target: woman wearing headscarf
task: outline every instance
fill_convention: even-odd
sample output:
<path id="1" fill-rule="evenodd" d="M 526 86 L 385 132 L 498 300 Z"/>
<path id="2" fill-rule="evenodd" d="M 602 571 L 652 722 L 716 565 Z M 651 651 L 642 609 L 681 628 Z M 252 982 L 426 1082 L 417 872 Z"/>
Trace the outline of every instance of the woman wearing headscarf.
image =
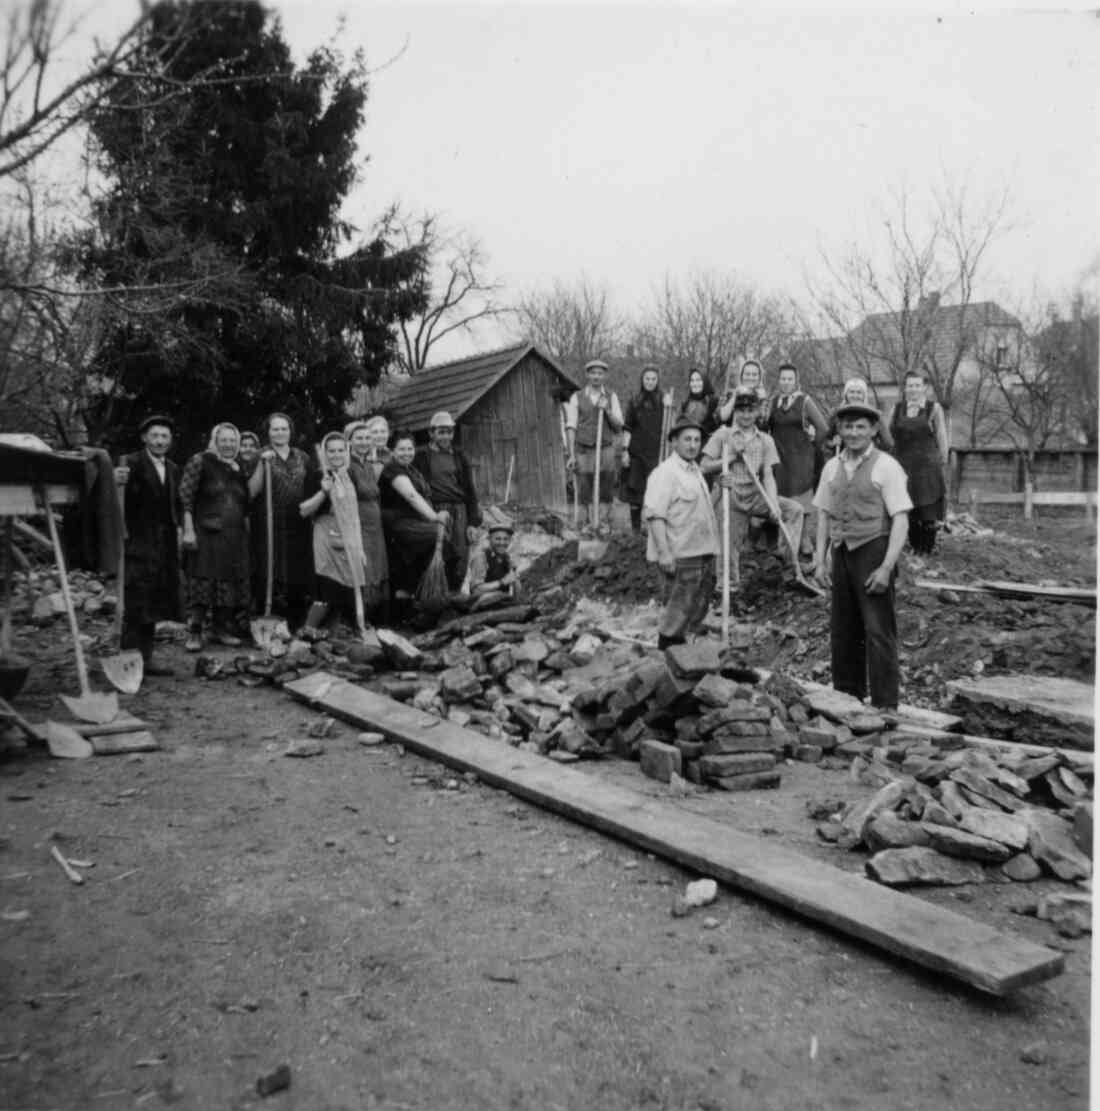
<path id="1" fill-rule="evenodd" d="M 908 493 L 914 507 L 909 514 L 909 543 L 917 555 L 930 555 L 934 549 L 937 530 L 944 518 L 946 486 L 944 471 L 949 457 L 949 446 L 944 411 L 937 401 L 928 399 L 926 380 L 920 372 L 910 371 L 904 378 L 902 399 L 894 405 L 889 425 L 894 442 L 894 454 L 908 475 Z"/>
<path id="2" fill-rule="evenodd" d="M 379 482 L 382 516 L 389 559 L 390 584 L 395 599 L 409 599 L 414 595 L 420 580 L 434 553 L 439 527 L 446 529 L 450 519 L 446 511 L 436 511 L 431 501 L 431 489 L 427 480 L 413 465 L 415 454 L 415 442 L 411 432 L 399 431 L 393 435 L 392 457 L 383 469 Z M 443 555 L 449 573 L 455 561 L 454 551 L 448 540 L 443 543 Z"/>
<path id="3" fill-rule="evenodd" d="M 688 393 L 679 410 L 678 417 L 699 423 L 702 428 L 705 443 L 718 425 L 717 417 L 718 399 L 708 378 L 699 369 L 691 369 L 688 378 Z"/>
<path id="4" fill-rule="evenodd" d="M 354 627 L 358 622 L 355 590 L 363 593 L 368 581 L 368 571 L 358 510 L 358 495 L 349 470 L 350 458 L 347 440 L 342 432 L 331 432 L 324 437 L 318 449 L 318 462 L 309 468 L 299 509 L 301 517 L 311 523 L 313 564 L 315 571 L 315 598 L 328 608 L 329 614 L 340 614 Z"/>
<path id="5" fill-rule="evenodd" d="M 240 645 L 247 626 L 250 597 L 250 574 L 247 517 L 249 497 L 246 478 L 238 461 L 240 434 L 234 424 L 222 423 L 214 427 L 206 450 L 193 456 L 184 467 L 180 482 L 180 496 L 183 512 L 182 545 L 186 555 L 188 606 L 188 651 L 202 650 L 204 621 L 210 614 L 213 637 L 217 643 L 233 647 Z"/>
<path id="6" fill-rule="evenodd" d="M 647 366 L 642 370 L 638 393 L 628 402 L 624 422 L 622 457 L 625 479 L 623 486 L 624 499 L 629 504 L 632 528 L 637 535 L 641 532 L 641 517 L 646 485 L 649 475 L 660 461 L 661 437 L 665 409 L 659 388 L 659 370 L 654 366 Z"/>
<path id="7" fill-rule="evenodd" d="M 267 561 L 267 514 L 264 486 L 269 468 L 272 494 L 272 535 L 273 611 L 286 618 L 292 627 L 296 627 L 304 618 L 313 578 L 311 528 L 299 513 L 310 461 L 305 451 L 290 444 L 295 426 L 285 413 L 276 412 L 267 417 L 264 427 L 268 445 L 260 452 L 260 463 L 249 477 L 249 493 L 252 499 L 253 545 L 256 561 L 256 599 L 262 598 L 266 589 Z"/>
<path id="8" fill-rule="evenodd" d="M 386 609 L 388 602 L 388 564 L 382 520 L 378 482 L 372 457 L 375 452 L 374 437 L 366 422 L 356 421 L 346 426 L 344 432 L 350 452 L 349 473 L 356 491 L 363 549 L 366 562 L 366 580 L 364 590 L 364 598 L 368 611 Z"/>
<path id="9" fill-rule="evenodd" d="M 874 405 L 867 382 L 862 377 L 854 376 L 846 381 L 843 388 L 840 405 L 853 404 Z M 839 454 L 843 447 L 837 428 L 837 421 L 834 410 L 829 422 L 824 442 L 827 455 Z M 874 445 L 881 450 L 892 452 L 894 446 L 892 437 L 884 421 L 879 421 L 878 428 L 873 439 Z"/>

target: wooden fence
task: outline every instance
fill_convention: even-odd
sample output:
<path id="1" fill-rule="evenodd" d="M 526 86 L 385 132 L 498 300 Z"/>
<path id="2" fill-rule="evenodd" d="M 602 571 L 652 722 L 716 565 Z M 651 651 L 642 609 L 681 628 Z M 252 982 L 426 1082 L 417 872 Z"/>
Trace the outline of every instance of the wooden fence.
<path id="1" fill-rule="evenodd" d="M 1036 452 L 1033 468 L 1033 482 L 1028 481 L 1025 452 L 1010 448 L 952 448 L 950 463 L 950 498 L 959 506 L 1000 505 L 1021 505 L 1025 519 L 1031 519 L 1035 507 L 1080 507 L 1086 516 L 1094 514 L 1097 503 L 1097 447 L 1081 446 Z"/>

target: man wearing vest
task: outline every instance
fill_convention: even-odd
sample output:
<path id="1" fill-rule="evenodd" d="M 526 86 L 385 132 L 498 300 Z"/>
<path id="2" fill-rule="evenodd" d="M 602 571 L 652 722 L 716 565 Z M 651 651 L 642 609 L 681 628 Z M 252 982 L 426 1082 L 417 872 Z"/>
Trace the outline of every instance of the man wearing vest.
<path id="1" fill-rule="evenodd" d="M 681 417 L 668 434 L 674 452 L 652 471 L 647 481 L 644 502 L 644 514 L 648 523 L 647 560 L 656 562 L 669 580 L 669 593 L 658 629 L 658 649 L 684 643 L 686 635 L 695 632 L 706 615 L 715 586 L 715 559 L 719 549 L 719 531 L 706 481 L 696 461 L 702 444 L 702 426 L 689 418 Z"/>
<path id="2" fill-rule="evenodd" d="M 815 577 L 823 587 L 832 587 L 831 624 L 831 658 L 833 688 L 863 699 L 869 692 L 872 705 L 880 710 L 895 710 L 899 701 L 899 675 L 894 580 L 895 568 L 907 538 L 909 512 L 912 508 L 905 471 L 893 457 L 876 449 L 872 442 L 881 418 L 877 410 L 861 403 L 843 404 L 837 411 L 838 429 L 845 449 L 826 463 L 813 503 L 823 516 L 817 537 Z M 832 566 L 826 564 L 826 541 L 832 542 Z"/>
<path id="3" fill-rule="evenodd" d="M 591 512 L 594 477 L 597 465 L 595 454 L 598 421 L 603 420 L 599 466 L 600 480 L 600 506 L 606 506 L 608 520 L 613 497 L 616 459 L 614 437 L 623 427 L 623 414 L 618 397 L 604 386 L 608 368 L 602 360 L 592 360 L 585 367 L 587 384 L 584 389 L 575 392 L 565 405 L 566 429 L 568 452 L 567 468 L 574 474 L 579 504 Z M 589 519 L 589 524 L 595 527 L 600 523 Z"/>

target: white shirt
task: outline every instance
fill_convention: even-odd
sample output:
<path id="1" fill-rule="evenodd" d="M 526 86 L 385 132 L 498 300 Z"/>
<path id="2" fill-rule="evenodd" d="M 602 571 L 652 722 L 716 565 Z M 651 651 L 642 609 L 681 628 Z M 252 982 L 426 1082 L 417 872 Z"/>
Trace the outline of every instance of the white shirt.
<path id="1" fill-rule="evenodd" d="M 913 507 L 907 488 L 908 480 L 905 471 L 893 456 L 880 450 L 872 465 L 870 477 L 872 483 L 882 495 L 886 512 L 891 518 L 900 512 L 909 512 Z M 833 507 L 830 487 L 839 467 L 843 465 L 849 481 L 875 445 L 871 444 L 865 451 L 852 458 L 846 449 L 826 462 L 813 501 L 813 506 L 831 515 Z"/>
<path id="2" fill-rule="evenodd" d="M 146 449 L 146 453 L 153 465 L 162 484 L 166 482 L 166 464 L 163 456 L 159 457 Z"/>
<path id="3" fill-rule="evenodd" d="M 666 524 L 671 553 L 676 559 L 704 555 L 716 555 L 719 550 L 719 531 L 706 481 L 698 464 L 686 461 L 675 452 L 652 471 L 647 482 L 644 500 L 644 514 L 647 520 L 663 520 Z M 647 559 L 654 562 L 659 558 L 652 528 L 647 543 Z"/>

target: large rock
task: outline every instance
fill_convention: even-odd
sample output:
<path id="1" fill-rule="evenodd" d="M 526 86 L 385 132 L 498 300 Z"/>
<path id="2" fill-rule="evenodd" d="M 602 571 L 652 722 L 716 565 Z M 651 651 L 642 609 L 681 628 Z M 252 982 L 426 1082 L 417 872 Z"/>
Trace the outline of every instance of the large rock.
<path id="1" fill-rule="evenodd" d="M 869 850 L 873 853 L 892 848 L 904 848 L 914 846 L 927 846 L 931 842 L 928 834 L 917 821 L 905 821 L 889 810 L 879 814 L 866 825 L 863 838 Z"/>
<path id="2" fill-rule="evenodd" d="M 766 724 L 772 717 L 770 707 L 755 705 L 743 700 L 737 700 L 734 704 L 721 708 L 710 710 L 701 716 L 698 723 L 698 731 L 700 735 L 707 735 L 727 726 L 732 726 L 738 723 L 755 723 Z"/>
<path id="3" fill-rule="evenodd" d="M 1009 814 L 987 810 L 972 808 L 963 814 L 959 821 L 959 828 L 969 833 L 998 842 L 1016 851 L 1021 851 L 1027 847 L 1029 836 L 1029 829 L 1025 822 Z"/>
<path id="4" fill-rule="evenodd" d="M 480 680 L 470 667 L 466 666 L 447 668 L 439 675 L 440 689 L 444 700 L 448 702 L 466 702 L 480 696 L 482 689 Z"/>
<path id="5" fill-rule="evenodd" d="M 889 886 L 931 885 L 958 885 L 980 883 L 985 879 L 983 869 L 979 864 L 946 856 L 930 848 L 915 846 L 907 848 L 885 849 L 866 861 L 865 870 L 872 879 Z"/>
<path id="6" fill-rule="evenodd" d="M 579 667 L 585 666 L 592 662 L 596 654 L 602 646 L 602 641 L 591 633 L 584 633 L 579 636 L 569 652 L 570 659 Z"/>
<path id="7" fill-rule="evenodd" d="M 472 667 L 474 655 L 473 651 L 461 640 L 456 639 L 448 644 L 442 649 L 441 656 L 444 666 L 448 668 L 463 666 L 468 666 Z"/>
<path id="8" fill-rule="evenodd" d="M 1019 797 L 995 783 L 986 776 L 968 766 L 953 770 L 950 774 L 950 778 L 968 791 L 990 801 L 1006 811 L 1017 811 L 1026 805 Z"/>
<path id="9" fill-rule="evenodd" d="M 639 749 L 639 755 L 642 773 L 664 783 L 670 782 L 673 774 L 680 775 L 682 771 L 682 757 L 678 748 L 653 739 L 642 740 Z"/>
<path id="10" fill-rule="evenodd" d="M 696 685 L 693 692 L 699 704 L 712 708 L 721 708 L 726 706 L 734 699 L 738 697 L 739 689 L 739 684 L 716 674 L 706 674 Z"/>
<path id="11" fill-rule="evenodd" d="M 1031 882 L 1039 878 L 1041 874 L 1041 868 L 1032 856 L 1025 851 L 1012 857 L 1001 866 L 1002 873 L 1011 880 L 1017 882 Z"/>
<path id="12" fill-rule="evenodd" d="M 700 770 L 705 779 L 718 779 L 734 775 L 739 775 L 771 770 L 775 765 L 775 756 L 767 753 L 746 753 L 742 754 L 718 755 L 705 755 L 700 758 L 699 763 Z"/>
<path id="13" fill-rule="evenodd" d="M 528 637 L 512 649 L 513 658 L 518 662 L 540 663 L 549 656 L 551 649 L 544 639 L 540 637 Z"/>
<path id="14" fill-rule="evenodd" d="M 871 796 L 850 805 L 841 820 L 841 832 L 836 842 L 843 849 L 854 849 L 863 842 L 866 827 L 878 814 L 893 809 L 901 800 L 905 793 L 906 783 L 900 780 L 895 780 L 882 787 Z"/>
<path id="15" fill-rule="evenodd" d="M 1012 850 L 999 842 L 969 833 L 961 829 L 944 826 L 929 822 L 922 822 L 922 826 L 928 834 L 931 846 L 938 851 L 947 855 L 987 863 L 1003 863 L 1013 855 Z"/>
<path id="16" fill-rule="evenodd" d="M 1067 882 L 1088 878 L 1091 874 L 1091 861 L 1078 847 L 1073 838 L 1073 828 L 1070 823 L 1049 811 L 1038 808 L 1030 807 L 1019 812 L 1019 817 L 1027 824 L 1029 831 L 1028 849 L 1030 853 L 1043 868 Z"/>
<path id="17" fill-rule="evenodd" d="M 418 668 L 423 656 L 420 650 L 403 636 L 388 629 L 378 628 L 374 631 L 378 640 L 386 654 L 397 669 Z"/>
<path id="18" fill-rule="evenodd" d="M 665 650 L 665 656 L 671 670 L 681 678 L 698 679 L 710 672 L 717 672 L 721 666 L 721 645 L 717 640 L 707 639 L 698 639 L 689 644 L 673 645 Z"/>

